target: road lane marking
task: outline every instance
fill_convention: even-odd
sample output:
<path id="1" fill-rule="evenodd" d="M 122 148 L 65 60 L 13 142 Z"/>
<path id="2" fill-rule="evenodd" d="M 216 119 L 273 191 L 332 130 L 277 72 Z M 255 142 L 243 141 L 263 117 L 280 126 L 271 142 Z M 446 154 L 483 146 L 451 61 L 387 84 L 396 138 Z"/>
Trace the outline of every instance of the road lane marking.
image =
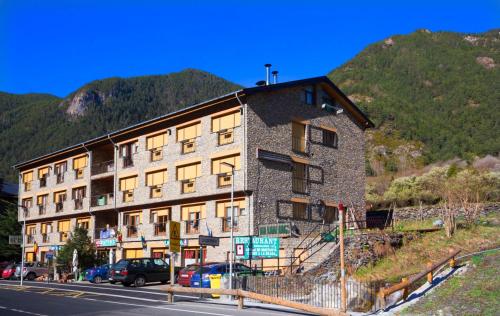
<path id="1" fill-rule="evenodd" d="M 200 314 L 208 315 L 221 316 L 231 316 L 231 314 L 224 314 L 208 312 L 198 311 L 194 310 L 190 310 L 160 306 L 155 306 L 136 304 L 126 303 L 122 302 L 110 301 L 94 299 L 86 298 L 81 298 L 83 299 L 95 301 L 99 302 L 103 302 L 115 304 L 125 305 L 138 307 L 142 307 L 156 309 L 169 310 L 182 312 Z"/>
<path id="2" fill-rule="evenodd" d="M 3 307 L 5 306 L 0 306 L 0 310 L 1 309 L 9 311 L 31 315 L 40 316 L 48 316 L 48 315 L 36 313 L 22 310 L 13 308 Z"/>

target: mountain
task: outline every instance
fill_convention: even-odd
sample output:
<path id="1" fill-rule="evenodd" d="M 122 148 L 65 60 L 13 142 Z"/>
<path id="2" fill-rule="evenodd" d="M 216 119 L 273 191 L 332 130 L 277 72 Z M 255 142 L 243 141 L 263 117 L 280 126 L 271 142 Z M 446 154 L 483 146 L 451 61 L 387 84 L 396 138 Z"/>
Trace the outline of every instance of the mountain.
<path id="1" fill-rule="evenodd" d="M 412 164 L 426 164 L 434 161 L 450 159 L 456 157 L 467 158 L 474 155 L 496 154 L 500 152 L 500 51 L 500 29 L 478 34 L 464 34 L 448 32 L 431 32 L 427 30 L 420 30 L 407 35 L 396 35 L 369 46 L 347 63 L 327 75 L 353 100 L 361 107 L 376 124 L 378 128 L 368 133 L 369 159 L 374 170 L 379 163 L 385 171 L 394 171 L 409 161 L 400 162 L 402 156 L 410 159 Z"/>
<path id="2" fill-rule="evenodd" d="M 112 78 L 94 81 L 84 86 L 63 99 L 48 94 L 31 94 L 19 95 L 0 93 L 0 176 L 10 181 L 17 181 L 17 177 L 11 166 L 15 163 L 33 158 L 141 121 L 145 120 L 239 89 L 239 86 L 209 73 L 192 69 L 166 75 L 149 76 L 129 78 Z"/>

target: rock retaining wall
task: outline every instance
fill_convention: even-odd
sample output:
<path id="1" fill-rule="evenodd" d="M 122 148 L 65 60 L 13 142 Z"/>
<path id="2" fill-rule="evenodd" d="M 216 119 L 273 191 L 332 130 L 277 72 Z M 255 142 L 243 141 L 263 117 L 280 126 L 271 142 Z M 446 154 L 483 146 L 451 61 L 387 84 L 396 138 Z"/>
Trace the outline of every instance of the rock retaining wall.
<path id="1" fill-rule="evenodd" d="M 396 208 L 393 213 L 393 219 L 397 221 L 406 220 L 418 220 L 439 217 L 443 211 L 443 208 L 439 205 L 434 205 L 432 206 L 423 206 L 421 210 L 419 207 L 414 207 Z M 483 215 L 496 211 L 500 211 L 500 203 L 490 203 L 484 205 L 481 211 L 482 216 Z M 463 209 L 459 210 L 459 215 L 463 214 Z"/>

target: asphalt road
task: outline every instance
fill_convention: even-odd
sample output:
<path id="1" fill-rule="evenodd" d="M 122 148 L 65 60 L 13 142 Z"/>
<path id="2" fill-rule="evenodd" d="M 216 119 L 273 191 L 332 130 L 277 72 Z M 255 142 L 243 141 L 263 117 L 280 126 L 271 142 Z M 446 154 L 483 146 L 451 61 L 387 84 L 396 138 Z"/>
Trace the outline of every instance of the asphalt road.
<path id="1" fill-rule="evenodd" d="M 249 303 L 244 310 L 238 310 L 235 304 L 230 303 L 224 304 L 212 299 L 206 299 L 200 300 L 197 296 L 175 295 L 175 304 L 167 304 L 166 299 L 166 294 L 156 286 L 137 288 L 125 288 L 120 285 L 101 284 L 97 285 L 88 283 L 80 284 L 49 284 L 38 282 L 25 282 L 23 287 L 19 287 L 19 281 L 9 281 L 1 280 L 0 285 L 0 315 L 35 315 L 39 316 L 74 315 L 195 315 L 215 315 L 219 316 L 234 315 L 280 316 L 287 315 L 309 315 L 300 312 L 271 305 L 254 303 Z"/>

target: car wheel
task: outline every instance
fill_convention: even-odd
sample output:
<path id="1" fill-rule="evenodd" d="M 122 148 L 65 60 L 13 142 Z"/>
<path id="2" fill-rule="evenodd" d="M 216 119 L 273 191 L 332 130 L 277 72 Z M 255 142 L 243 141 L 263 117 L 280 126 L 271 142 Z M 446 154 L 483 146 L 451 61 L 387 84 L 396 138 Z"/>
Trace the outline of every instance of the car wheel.
<path id="1" fill-rule="evenodd" d="M 134 283 L 136 287 L 141 287 L 145 285 L 146 281 L 144 276 L 137 276 L 135 279 Z"/>
<path id="2" fill-rule="evenodd" d="M 122 282 L 122 285 L 126 287 L 130 287 L 131 285 L 131 283 L 129 282 Z"/>
<path id="3" fill-rule="evenodd" d="M 98 284 L 102 282 L 102 278 L 99 276 L 95 276 L 97 277 L 94 277 L 93 283 Z"/>
<path id="4" fill-rule="evenodd" d="M 110 284 L 116 284 L 116 281 L 111 281 L 113 280 L 109 281 Z"/>
<path id="5" fill-rule="evenodd" d="M 31 281 L 35 280 L 36 276 L 35 273 L 28 273 L 28 275 L 26 277 L 27 280 Z"/>

